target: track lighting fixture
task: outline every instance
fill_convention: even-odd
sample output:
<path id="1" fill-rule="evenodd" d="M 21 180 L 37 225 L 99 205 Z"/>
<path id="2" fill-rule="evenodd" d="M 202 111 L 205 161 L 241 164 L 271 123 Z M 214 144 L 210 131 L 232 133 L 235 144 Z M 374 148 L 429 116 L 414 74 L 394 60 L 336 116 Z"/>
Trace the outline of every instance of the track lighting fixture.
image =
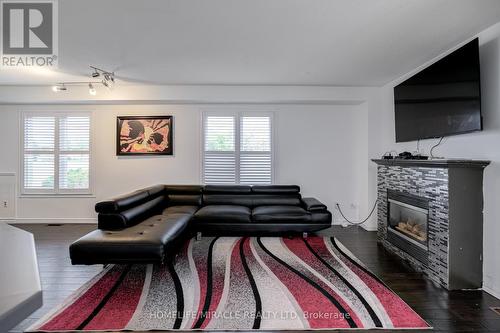
<path id="1" fill-rule="evenodd" d="M 93 85 L 91 84 L 93 83 L 89 83 L 89 94 L 94 96 L 98 93 L 97 92 Z"/>
<path id="2" fill-rule="evenodd" d="M 59 84 L 53 86 L 52 89 L 55 92 L 65 91 L 69 90 L 67 86 L 84 86 L 82 85 L 88 86 L 88 88 L 89 94 L 95 96 L 97 93 L 97 89 L 96 91 L 95 86 L 96 84 L 100 84 L 102 83 L 98 81 L 96 82 L 87 82 L 84 81 L 80 82 L 71 82 L 57 83 Z"/>
<path id="3" fill-rule="evenodd" d="M 114 72 L 111 72 L 92 66 L 89 67 L 94 71 L 89 75 L 93 78 L 98 78 L 102 76 L 102 81 L 93 81 L 71 82 L 62 82 L 55 85 L 51 88 L 54 92 L 67 91 L 67 85 L 72 85 L 77 86 L 88 85 L 89 93 L 90 95 L 94 96 L 97 94 L 97 90 L 95 88 L 96 85 L 102 85 L 105 87 L 110 88 L 115 84 Z"/>

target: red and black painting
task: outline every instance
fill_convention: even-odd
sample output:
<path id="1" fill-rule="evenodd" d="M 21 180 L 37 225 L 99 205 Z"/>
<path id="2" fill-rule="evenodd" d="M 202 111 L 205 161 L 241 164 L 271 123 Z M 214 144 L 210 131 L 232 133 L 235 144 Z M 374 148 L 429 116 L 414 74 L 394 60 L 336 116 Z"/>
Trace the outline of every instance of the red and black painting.
<path id="1" fill-rule="evenodd" d="M 173 155 L 173 116 L 119 116 L 117 119 L 117 155 L 146 155 L 150 154 Z"/>

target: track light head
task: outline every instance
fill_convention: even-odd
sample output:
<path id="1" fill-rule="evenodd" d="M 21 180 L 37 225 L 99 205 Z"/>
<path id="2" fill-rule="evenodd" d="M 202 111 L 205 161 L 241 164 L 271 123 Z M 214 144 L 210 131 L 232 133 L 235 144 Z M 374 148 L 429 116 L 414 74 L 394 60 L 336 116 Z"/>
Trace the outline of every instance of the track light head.
<path id="1" fill-rule="evenodd" d="M 115 80 L 114 79 L 114 75 L 113 73 L 105 72 L 103 73 L 104 79 L 108 84 L 114 84 Z"/>
<path id="2" fill-rule="evenodd" d="M 114 72 L 110 72 L 94 66 L 90 66 L 90 68 L 94 71 L 91 73 L 91 77 L 93 78 L 97 78 L 101 76 L 107 81 L 114 82 Z"/>
<path id="3" fill-rule="evenodd" d="M 102 82 L 103 86 L 107 87 L 105 88 L 110 88 L 110 86 L 107 80 L 105 79 L 103 79 Z"/>
<path id="4" fill-rule="evenodd" d="M 91 84 L 93 83 L 89 83 L 89 94 L 93 96 L 94 96 L 98 93 L 97 92 L 93 85 Z"/>
<path id="5" fill-rule="evenodd" d="M 57 84 L 59 85 L 54 85 L 52 88 L 53 91 L 55 92 L 66 91 L 67 89 L 65 85 L 63 84 Z"/>

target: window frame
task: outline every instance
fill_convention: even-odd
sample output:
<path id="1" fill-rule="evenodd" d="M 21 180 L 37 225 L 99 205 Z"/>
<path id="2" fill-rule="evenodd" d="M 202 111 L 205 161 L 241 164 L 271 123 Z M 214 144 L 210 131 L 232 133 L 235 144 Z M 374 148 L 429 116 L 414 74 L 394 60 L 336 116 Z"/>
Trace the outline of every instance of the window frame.
<path id="1" fill-rule="evenodd" d="M 20 132 L 19 177 L 19 189 L 20 197 L 47 197 L 54 196 L 58 197 L 63 196 L 69 197 L 74 196 L 92 196 L 94 191 L 94 160 L 93 155 L 94 147 L 93 130 L 94 128 L 93 111 L 22 111 L 19 122 Z M 54 144 L 54 151 L 29 151 L 29 153 L 54 155 L 54 189 L 33 189 L 25 188 L 24 178 L 25 156 L 26 151 L 25 146 L 25 119 L 32 116 L 45 117 L 55 117 Z M 61 155 L 82 154 L 88 154 L 89 156 L 89 187 L 86 189 L 61 189 L 59 186 L 60 167 L 59 162 Z M 68 117 L 88 116 L 90 125 L 89 134 L 89 151 L 64 151 L 59 148 L 60 139 L 60 126 L 59 122 L 61 118 Z"/>
<path id="2" fill-rule="evenodd" d="M 240 183 L 240 158 L 242 154 L 241 147 L 241 118 L 255 116 L 265 117 L 266 116 L 270 118 L 270 153 L 262 151 L 243 152 L 243 154 L 254 155 L 265 154 L 269 154 L 271 159 L 271 180 L 270 185 L 275 184 L 276 174 L 276 155 L 275 112 L 271 110 L 267 111 L 260 111 L 238 110 L 208 110 L 202 111 L 201 118 L 201 171 L 200 176 L 202 184 L 205 184 L 205 158 L 206 154 L 205 145 L 205 133 L 206 117 L 213 116 L 226 117 L 231 116 L 235 118 L 234 127 L 235 148 L 234 152 L 235 158 L 235 181 L 234 185 L 247 185 Z M 221 151 L 217 154 L 233 154 L 233 152 L 227 152 Z"/>

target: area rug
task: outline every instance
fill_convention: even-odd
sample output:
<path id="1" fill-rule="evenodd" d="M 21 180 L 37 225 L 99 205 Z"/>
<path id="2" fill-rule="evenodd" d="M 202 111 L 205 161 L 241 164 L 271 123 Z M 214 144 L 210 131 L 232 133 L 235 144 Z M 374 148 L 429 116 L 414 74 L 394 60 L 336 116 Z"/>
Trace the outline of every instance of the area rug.
<path id="1" fill-rule="evenodd" d="M 129 330 L 133 331 L 185 329 L 220 330 L 247 330 L 251 329 L 270 330 L 362 328 L 430 328 L 425 321 L 360 262 L 341 244 L 333 238 L 313 237 L 306 238 L 252 237 L 205 237 L 200 240 L 193 239 L 187 242 L 171 262 L 161 265 L 116 265 L 110 266 L 75 293 L 61 306 L 32 327 L 29 331 L 114 330 Z"/>

